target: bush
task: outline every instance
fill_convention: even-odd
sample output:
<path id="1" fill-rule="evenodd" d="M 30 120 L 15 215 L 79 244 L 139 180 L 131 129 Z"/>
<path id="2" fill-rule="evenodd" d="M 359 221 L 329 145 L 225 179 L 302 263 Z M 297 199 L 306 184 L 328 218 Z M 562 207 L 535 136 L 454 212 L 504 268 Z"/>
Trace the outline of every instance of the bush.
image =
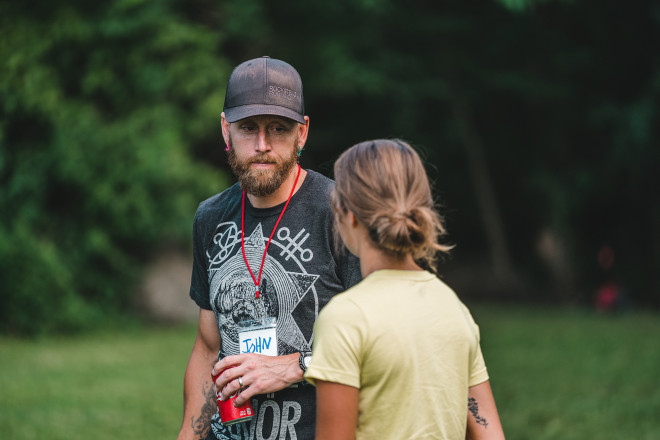
<path id="1" fill-rule="evenodd" d="M 48 331 L 73 331 L 93 326 L 101 317 L 129 309 L 140 265 L 163 245 L 188 244 L 192 219 L 197 202 L 222 189 L 228 182 L 220 172 L 192 159 L 192 146 L 219 134 L 219 118 L 228 66 L 214 54 L 221 36 L 179 17 L 176 2 L 121 1 L 112 3 L 29 5 L 3 3 L 0 7 L 0 57 L 5 65 L 0 80 L 0 259 L 0 318 L 4 332 L 32 335 Z"/>

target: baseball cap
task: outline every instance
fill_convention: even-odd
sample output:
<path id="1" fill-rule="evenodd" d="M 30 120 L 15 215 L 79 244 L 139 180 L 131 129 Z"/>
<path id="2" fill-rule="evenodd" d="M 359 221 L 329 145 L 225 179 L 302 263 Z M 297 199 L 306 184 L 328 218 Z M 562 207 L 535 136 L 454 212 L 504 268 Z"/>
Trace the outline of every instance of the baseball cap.
<path id="1" fill-rule="evenodd" d="M 226 120 L 231 123 L 247 117 L 258 115 L 277 115 L 292 119 L 305 125 L 302 81 L 297 71 L 290 65 L 283 61 L 265 56 L 246 61 L 236 67 L 230 75 L 227 86 L 223 111 L 224 111 Z"/>

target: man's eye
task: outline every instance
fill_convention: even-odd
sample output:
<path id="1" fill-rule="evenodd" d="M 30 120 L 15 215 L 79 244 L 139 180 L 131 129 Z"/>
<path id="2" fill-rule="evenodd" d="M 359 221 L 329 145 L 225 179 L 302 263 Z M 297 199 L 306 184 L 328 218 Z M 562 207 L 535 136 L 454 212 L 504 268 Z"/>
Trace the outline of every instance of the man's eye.
<path id="1" fill-rule="evenodd" d="M 273 127 L 272 126 L 271 131 L 277 134 L 281 134 L 285 132 L 286 130 L 286 128 L 284 127 Z"/>

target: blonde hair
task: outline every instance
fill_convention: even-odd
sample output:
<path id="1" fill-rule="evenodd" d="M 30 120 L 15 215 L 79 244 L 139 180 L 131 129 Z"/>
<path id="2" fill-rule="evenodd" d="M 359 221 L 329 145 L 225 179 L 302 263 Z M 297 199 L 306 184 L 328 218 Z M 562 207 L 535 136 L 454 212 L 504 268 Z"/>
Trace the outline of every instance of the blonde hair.
<path id="1" fill-rule="evenodd" d="M 377 248 L 391 256 L 402 258 L 410 254 L 417 263 L 434 271 L 438 252 L 447 253 L 453 246 L 438 244 L 438 238 L 446 233 L 442 218 L 434 208 L 430 186 L 426 172 L 418 153 L 408 144 L 400 140 L 389 140 L 379 139 L 356 144 L 343 153 L 335 163 L 334 168 L 335 187 L 332 193 L 332 203 L 335 220 L 348 211 L 352 211 L 357 220 L 366 226 L 370 239 Z"/>

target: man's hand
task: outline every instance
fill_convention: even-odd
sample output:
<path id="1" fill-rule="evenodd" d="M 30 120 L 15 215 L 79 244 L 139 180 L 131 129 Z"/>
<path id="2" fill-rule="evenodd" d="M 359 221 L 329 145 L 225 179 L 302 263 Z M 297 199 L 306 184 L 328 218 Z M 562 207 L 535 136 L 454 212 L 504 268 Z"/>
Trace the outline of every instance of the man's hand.
<path id="1" fill-rule="evenodd" d="M 244 354 L 226 357 L 215 364 L 212 372 L 213 376 L 222 372 L 215 382 L 217 389 L 221 390 L 222 400 L 226 399 L 241 389 L 241 391 L 236 400 L 236 406 L 240 405 L 255 395 L 275 392 L 285 388 L 303 379 L 303 373 L 299 365 L 299 352 L 290 355 L 278 356 L 270 356 L 255 354 Z M 242 385 L 242 390 L 239 380 Z"/>

